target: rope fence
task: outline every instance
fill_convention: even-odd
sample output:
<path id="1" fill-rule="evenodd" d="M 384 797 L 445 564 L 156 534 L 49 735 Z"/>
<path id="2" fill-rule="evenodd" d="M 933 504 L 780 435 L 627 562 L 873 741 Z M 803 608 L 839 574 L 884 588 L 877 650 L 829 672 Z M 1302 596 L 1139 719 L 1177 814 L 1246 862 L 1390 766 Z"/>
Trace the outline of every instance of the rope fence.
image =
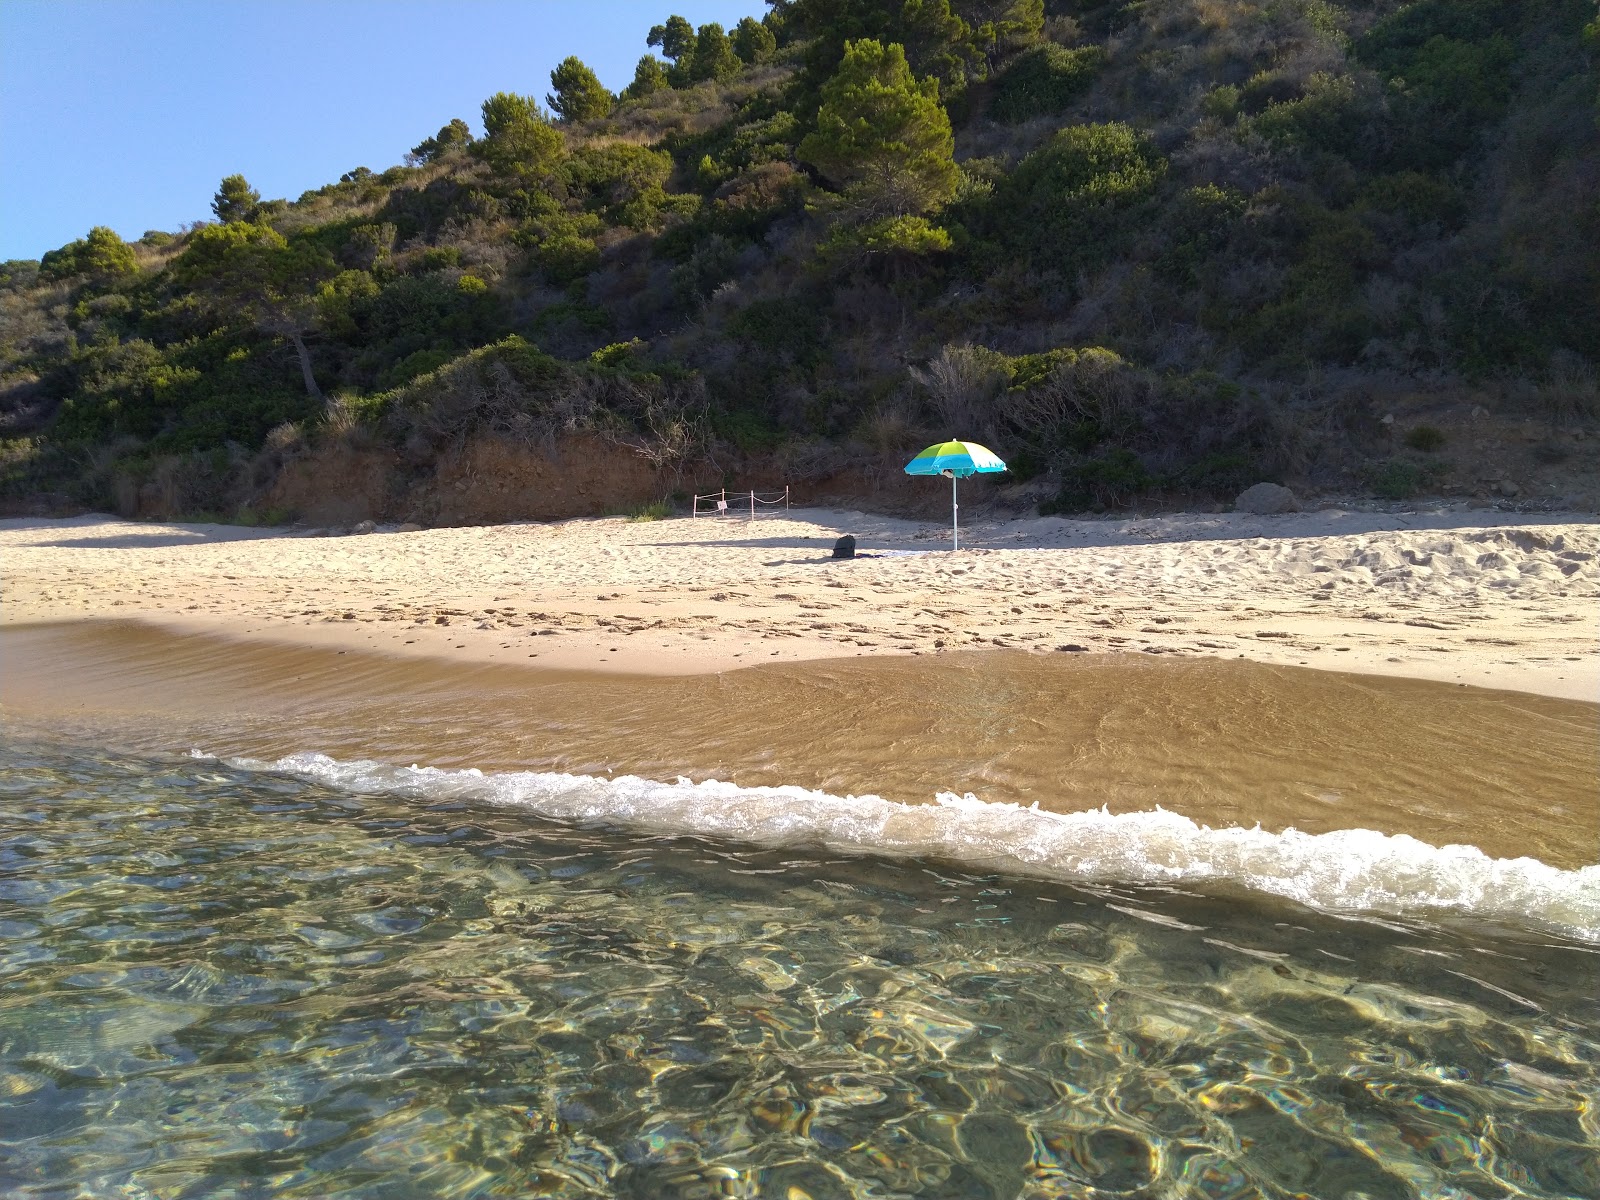
<path id="1" fill-rule="evenodd" d="M 790 489 L 786 486 L 781 492 L 733 491 L 722 488 L 719 492 L 693 496 L 692 516 L 697 518 L 702 515 L 721 517 L 740 514 L 753 521 L 760 517 L 777 515 L 789 511 Z"/>

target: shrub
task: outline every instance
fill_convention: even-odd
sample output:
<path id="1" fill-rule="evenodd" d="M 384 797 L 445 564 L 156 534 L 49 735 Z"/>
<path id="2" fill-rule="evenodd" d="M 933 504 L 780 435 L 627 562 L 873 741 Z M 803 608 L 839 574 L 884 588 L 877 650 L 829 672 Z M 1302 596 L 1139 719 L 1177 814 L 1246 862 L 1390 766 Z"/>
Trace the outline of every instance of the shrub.
<path id="1" fill-rule="evenodd" d="M 1177 472 L 1172 481 L 1179 485 L 1217 497 L 1230 499 L 1253 484 L 1261 481 L 1265 473 L 1249 453 L 1237 451 L 1207 454 Z"/>
<path id="2" fill-rule="evenodd" d="M 718 436 L 732 443 L 741 451 L 748 454 L 770 451 L 783 444 L 786 438 L 785 431 L 766 414 L 745 409 L 734 411 L 714 411 L 711 416 L 711 426 Z"/>
<path id="3" fill-rule="evenodd" d="M 1498 0 L 1416 0 L 1377 20 L 1355 46 L 1358 59 L 1388 78 L 1404 83 L 1395 103 L 1403 128 L 1391 155 L 1396 166 L 1427 169 L 1447 167 L 1473 148 L 1484 125 L 1502 114 L 1510 98 L 1516 52 L 1514 41 L 1520 8 L 1528 7 Z"/>
<path id="4" fill-rule="evenodd" d="M 1376 98 L 1362 94 L 1351 77 L 1318 72 L 1307 81 L 1304 94 L 1295 99 L 1274 103 L 1250 121 L 1250 128 L 1270 142 L 1304 151 L 1333 153 L 1352 160 L 1363 161 L 1370 156 L 1364 143 L 1378 123 Z"/>
<path id="5" fill-rule="evenodd" d="M 1220 85 L 1207 93 L 1201 102 L 1201 110 L 1204 115 L 1229 125 L 1239 114 L 1241 107 L 1241 93 L 1239 87 L 1232 85 Z"/>
<path id="6" fill-rule="evenodd" d="M 600 252 L 594 240 L 577 235 L 564 233 L 542 241 L 530 251 L 530 258 L 547 280 L 557 286 L 565 286 L 588 275 L 599 265 Z"/>
<path id="7" fill-rule="evenodd" d="M 632 508 L 627 515 L 627 519 L 631 522 L 649 522 L 662 520 L 672 516 L 672 510 L 669 502 L 663 499 Z"/>
<path id="8" fill-rule="evenodd" d="M 462 254 L 457 246 L 436 246 L 427 248 L 413 262 L 414 270 L 420 273 L 434 271 L 459 266 Z"/>
<path id="9" fill-rule="evenodd" d="M 387 390 L 400 386 L 440 368 L 452 360 L 454 356 L 449 350 L 427 349 L 413 352 L 384 369 L 377 377 L 377 387 Z"/>
<path id="10" fill-rule="evenodd" d="M 993 218 L 1004 223 L 998 231 L 1011 243 L 1064 265 L 1083 264 L 1106 259 L 1130 238 L 1136 225 L 1127 212 L 1154 195 L 1168 165 L 1145 137 L 1123 123 L 1071 126 L 1060 131 L 1043 147 L 1028 155 L 996 190 L 994 201 L 984 207 Z"/>
<path id="11" fill-rule="evenodd" d="M 1104 63 L 1104 51 L 1098 46 L 1069 49 L 1046 42 L 1023 53 L 1004 71 L 997 84 L 988 113 L 998 121 L 1016 123 L 1037 116 L 1061 112 L 1086 91 Z"/>
<path id="12" fill-rule="evenodd" d="M 1401 218 L 1411 226 L 1420 228 L 1435 224 L 1443 231 L 1455 230 L 1464 221 L 1467 211 L 1465 200 L 1460 190 L 1437 177 L 1414 171 L 1403 172 L 1375 177 L 1362 190 L 1361 201 L 1372 209 Z"/>
<path id="13" fill-rule="evenodd" d="M 1404 435 L 1403 442 L 1408 448 L 1425 453 L 1432 453 L 1442 448 L 1447 440 L 1443 431 L 1433 426 L 1424 424 L 1413 427 Z"/>
<path id="14" fill-rule="evenodd" d="M 886 263 L 896 278 L 909 266 L 922 259 L 949 251 L 953 241 L 947 231 L 930 223 L 924 217 L 900 216 L 871 221 L 859 226 L 839 225 L 818 249 L 818 261 L 825 267 L 844 269 L 871 263 Z"/>
<path id="15" fill-rule="evenodd" d="M 1178 282 L 1197 282 L 1202 266 L 1222 249 L 1246 208 L 1245 196 L 1234 189 L 1208 184 L 1184 190 L 1170 207 L 1162 224 L 1168 240 L 1157 261 L 1158 269 L 1168 278 Z"/>
<path id="16" fill-rule="evenodd" d="M 751 349 L 803 365 L 810 365 L 824 354 L 825 340 L 820 306 L 811 297 L 795 296 L 756 301 L 735 313 L 728 322 L 728 332 Z"/>
<path id="17" fill-rule="evenodd" d="M 569 188 L 593 204 L 615 210 L 623 208 L 647 193 L 664 199 L 663 188 L 673 168 L 672 158 L 663 152 L 623 143 L 584 146 L 572 154 L 563 166 Z"/>
<path id="18" fill-rule="evenodd" d="M 1367 473 L 1369 485 L 1376 496 L 1382 499 L 1396 501 L 1409 499 L 1421 489 L 1424 478 L 1422 470 L 1415 464 L 1399 460 L 1390 460 L 1371 467 Z"/>
<path id="19" fill-rule="evenodd" d="M 1105 507 L 1125 506 L 1156 483 L 1155 478 L 1131 450 L 1118 447 L 1099 457 L 1077 463 L 1063 471 L 1061 487 L 1054 499 L 1040 506 L 1040 513 L 1069 512 L 1096 506 Z"/>
<path id="20" fill-rule="evenodd" d="M 49 282 L 84 276 L 101 283 L 138 272 L 138 262 L 132 249 L 110 228 L 96 225 L 86 236 L 56 250 L 46 252 L 39 262 L 39 277 Z"/>

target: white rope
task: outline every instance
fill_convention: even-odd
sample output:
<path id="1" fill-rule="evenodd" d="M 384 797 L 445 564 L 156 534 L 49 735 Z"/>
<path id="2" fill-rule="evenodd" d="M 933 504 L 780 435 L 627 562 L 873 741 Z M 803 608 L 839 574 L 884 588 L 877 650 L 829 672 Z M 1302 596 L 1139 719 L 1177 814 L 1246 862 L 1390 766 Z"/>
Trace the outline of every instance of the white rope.
<path id="1" fill-rule="evenodd" d="M 694 494 L 692 504 L 692 516 L 697 517 L 704 511 L 708 514 L 714 513 L 719 516 L 730 515 L 735 502 L 748 506 L 750 520 L 766 514 L 761 512 L 758 507 L 775 508 L 781 505 L 786 512 L 790 506 L 790 489 L 786 487 L 780 492 L 759 493 L 754 490 L 730 493 L 726 488 L 716 493 Z M 700 506 L 702 501 L 715 501 L 714 506 L 709 504 L 703 511 Z"/>

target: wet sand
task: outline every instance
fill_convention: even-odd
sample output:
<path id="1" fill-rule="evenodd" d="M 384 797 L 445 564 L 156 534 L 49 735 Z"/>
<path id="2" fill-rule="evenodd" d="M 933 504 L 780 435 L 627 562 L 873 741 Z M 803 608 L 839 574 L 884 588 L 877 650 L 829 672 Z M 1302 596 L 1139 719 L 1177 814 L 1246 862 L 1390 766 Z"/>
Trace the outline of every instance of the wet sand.
<path id="1" fill-rule="evenodd" d="M 834 792 L 924 802 L 945 791 L 1069 812 L 1104 805 L 1115 813 L 1165 807 L 1206 824 L 1324 832 L 1355 827 L 1408 834 L 1435 845 L 1465 842 L 1499 858 L 1528 855 L 1567 869 L 1600 860 L 1600 705 L 1514 692 L 1232 661 L 1101 654 L 1039 655 L 997 649 L 912 657 L 802 662 L 682 676 L 602 674 L 422 658 L 174 633 L 135 622 L 66 622 L 0 629 L 0 702 L 12 734 L 43 733 L 137 749 L 273 758 L 305 750 L 404 764 L 720 779 L 745 786 L 793 784 Z"/>

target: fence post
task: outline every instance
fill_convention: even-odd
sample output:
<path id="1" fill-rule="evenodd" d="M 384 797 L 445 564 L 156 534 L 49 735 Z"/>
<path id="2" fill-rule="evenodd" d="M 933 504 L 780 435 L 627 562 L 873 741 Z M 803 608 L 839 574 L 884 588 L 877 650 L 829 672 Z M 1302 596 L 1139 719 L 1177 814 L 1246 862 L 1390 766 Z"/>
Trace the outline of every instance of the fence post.
<path id="1" fill-rule="evenodd" d="M 750 520 L 753 522 L 756 518 L 756 499 L 754 490 L 751 490 L 749 499 Z"/>

